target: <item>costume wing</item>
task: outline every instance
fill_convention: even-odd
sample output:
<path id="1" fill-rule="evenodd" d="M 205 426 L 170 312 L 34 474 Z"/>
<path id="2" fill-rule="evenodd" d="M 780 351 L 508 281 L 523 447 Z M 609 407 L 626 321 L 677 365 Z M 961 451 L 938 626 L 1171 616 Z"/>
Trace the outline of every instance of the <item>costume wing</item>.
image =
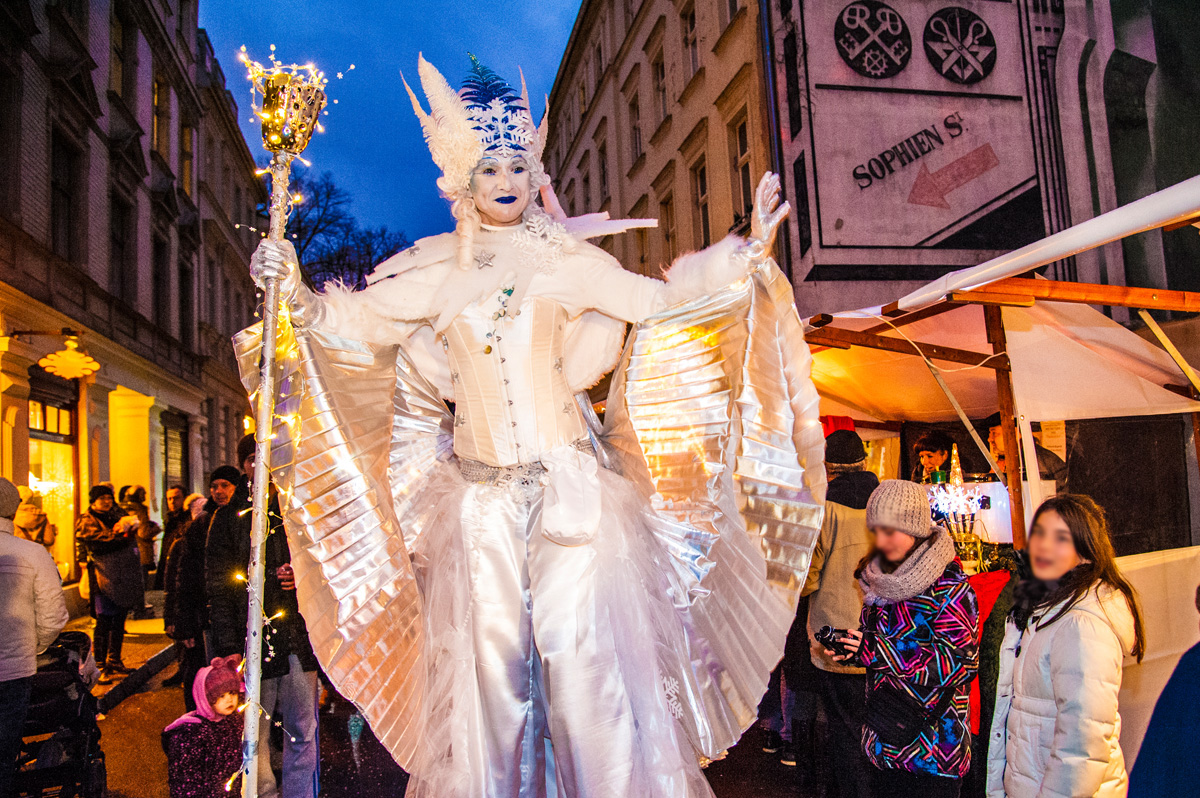
<path id="1" fill-rule="evenodd" d="M 670 308 L 636 325 L 613 378 L 602 436 L 619 471 L 639 485 L 657 515 L 670 522 L 670 529 L 654 531 L 675 559 L 687 564 L 707 561 L 686 602 L 676 602 L 684 624 L 687 651 L 660 650 L 659 658 L 672 708 L 702 755 L 718 759 L 754 720 L 770 673 L 780 659 L 824 516 L 824 444 L 816 389 L 810 378 L 811 360 L 788 282 L 771 261 L 747 277 L 714 294 Z M 684 535 L 669 530 L 692 529 L 696 534 Z"/>
<path id="2" fill-rule="evenodd" d="M 272 468 L 273 479 L 279 490 L 296 578 L 298 600 L 317 658 L 340 692 L 361 708 L 375 733 L 403 767 L 408 765 L 419 742 L 418 720 L 425 675 L 421 600 L 410 551 L 433 505 L 422 501 L 431 471 L 452 449 L 452 417 L 434 388 L 418 373 L 400 347 L 369 345 L 317 330 L 295 331 L 286 323 L 280 325 Z M 261 324 L 234 338 L 244 385 L 253 394 L 257 388 Z"/>

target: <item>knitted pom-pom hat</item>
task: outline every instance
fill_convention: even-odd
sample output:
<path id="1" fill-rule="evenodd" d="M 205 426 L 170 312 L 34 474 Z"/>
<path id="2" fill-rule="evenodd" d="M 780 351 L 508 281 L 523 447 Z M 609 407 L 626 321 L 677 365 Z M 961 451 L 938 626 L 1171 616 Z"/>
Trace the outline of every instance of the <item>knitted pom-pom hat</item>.
<path id="1" fill-rule="evenodd" d="M 932 522 L 931 506 L 926 488 L 916 483 L 904 480 L 885 480 L 871 493 L 866 510 L 868 528 L 885 527 L 899 531 L 918 539 L 928 538 L 937 528 Z"/>
<path id="2" fill-rule="evenodd" d="M 214 703 L 222 696 L 228 693 L 240 693 L 242 688 L 242 680 L 238 670 L 238 666 L 241 660 L 241 656 L 236 654 L 227 657 L 215 658 L 211 661 L 211 666 L 204 675 L 204 685 L 205 695 L 210 705 Z"/>

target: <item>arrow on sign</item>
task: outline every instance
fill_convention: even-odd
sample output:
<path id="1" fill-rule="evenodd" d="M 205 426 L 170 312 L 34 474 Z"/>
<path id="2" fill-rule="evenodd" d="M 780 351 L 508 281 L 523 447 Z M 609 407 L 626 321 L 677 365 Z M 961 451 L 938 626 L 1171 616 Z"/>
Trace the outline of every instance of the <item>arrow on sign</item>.
<path id="1" fill-rule="evenodd" d="M 940 208 L 949 210 L 950 206 L 945 197 L 949 193 L 965 185 L 999 165 L 999 161 L 990 144 L 984 144 L 974 150 L 935 172 L 930 172 L 926 164 L 922 163 L 907 200 L 911 204 Z"/>

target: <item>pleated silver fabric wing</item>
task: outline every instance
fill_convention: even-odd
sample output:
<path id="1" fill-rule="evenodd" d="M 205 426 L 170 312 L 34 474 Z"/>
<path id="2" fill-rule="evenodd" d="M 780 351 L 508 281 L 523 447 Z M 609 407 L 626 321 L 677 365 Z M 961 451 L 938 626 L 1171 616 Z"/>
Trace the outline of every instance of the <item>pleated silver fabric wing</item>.
<path id="1" fill-rule="evenodd" d="M 657 514 L 694 529 L 712 543 L 689 553 L 712 562 L 689 606 L 681 609 L 690 651 L 662 656 L 664 671 L 686 682 L 681 720 L 702 756 L 718 759 L 754 721 L 771 670 L 779 662 L 824 515 L 824 441 L 809 354 L 788 282 L 770 260 L 746 278 L 713 295 L 671 308 L 635 326 L 614 374 L 601 437 L 621 474 L 636 482 Z"/>
<path id="2" fill-rule="evenodd" d="M 361 709 L 375 733 L 401 766 L 408 767 L 420 741 L 420 706 L 425 676 L 420 596 L 410 552 L 431 507 L 421 501 L 427 473 L 452 453 L 452 417 L 432 386 L 420 376 L 396 346 L 372 346 L 317 330 L 296 331 L 282 323 L 277 353 L 278 378 L 271 474 L 279 490 L 297 583 L 297 596 L 317 658 L 339 691 Z M 257 387 L 261 324 L 239 333 L 234 342 L 244 383 L 252 395 Z"/>

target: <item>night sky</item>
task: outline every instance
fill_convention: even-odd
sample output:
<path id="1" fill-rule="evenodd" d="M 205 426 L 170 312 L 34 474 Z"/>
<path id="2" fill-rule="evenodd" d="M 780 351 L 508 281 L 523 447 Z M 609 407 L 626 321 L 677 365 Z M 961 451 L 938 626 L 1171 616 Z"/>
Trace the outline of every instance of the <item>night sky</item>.
<path id="1" fill-rule="evenodd" d="M 416 72 L 417 52 L 422 52 L 457 88 L 469 69 L 468 51 L 519 88 L 518 65 L 524 69 L 536 120 L 540 119 L 581 0 L 492 0 L 488 2 L 412 2 L 404 0 L 200 0 L 200 26 L 206 29 L 236 100 L 242 128 L 256 161 L 265 156 L 257 126 L 251 123 L 249 84 L 236 54 L 244 43 L 251 58 L 266 63 L 273 43 L 280 61 L 315 64 L 329 76 L 330 114 L 324 118 L 326 132 L 316 136 L 304 155 L 317 171 L 331 170 L 338 184 L 353 194 L 353 212 L 363 226 L 385 225 L 413 239 L 445 231 L 453 226 L 446 202 L 439 197 L 434 182 L 439 173 L 430 158 L 399 76 L 401 69 L 424 103 Z"/>

